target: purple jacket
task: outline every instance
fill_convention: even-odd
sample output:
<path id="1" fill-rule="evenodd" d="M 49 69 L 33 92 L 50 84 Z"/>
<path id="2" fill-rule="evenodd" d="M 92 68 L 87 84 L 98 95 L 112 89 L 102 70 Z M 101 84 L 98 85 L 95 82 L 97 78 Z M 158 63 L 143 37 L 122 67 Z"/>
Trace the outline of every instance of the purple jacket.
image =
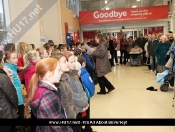
<path id="1" fill-rule="evenodd" d="M 66 119 L 66 114 L 63 107 L 61 102 L 59 89 L 57 90 L 52 86 L 44 82 L 40 81 L 39 80 L 36 92 L 34 99 L 30 105 L 31 108 L 33 113 L 37 119 Z M 68 126 L 61 126 L 57 125 L 59 126 L 37 126 L 36 131 L 47 132 L 73 132 L 72 128 Z"/>

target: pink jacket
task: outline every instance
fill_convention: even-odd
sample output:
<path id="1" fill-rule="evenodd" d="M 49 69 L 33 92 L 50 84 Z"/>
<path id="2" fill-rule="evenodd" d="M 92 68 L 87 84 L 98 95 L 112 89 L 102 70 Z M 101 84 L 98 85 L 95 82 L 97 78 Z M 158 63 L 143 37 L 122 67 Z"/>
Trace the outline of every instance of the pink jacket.
<path id="1" fill-rule="evenodd" d="M 35 70 L 36 62 L 30 62 L 30 63 L 22 72 L 25 82 L 25 86 L 27 94 L 28 94 L 28 88 L 29 82 L 35 72 Z"/>

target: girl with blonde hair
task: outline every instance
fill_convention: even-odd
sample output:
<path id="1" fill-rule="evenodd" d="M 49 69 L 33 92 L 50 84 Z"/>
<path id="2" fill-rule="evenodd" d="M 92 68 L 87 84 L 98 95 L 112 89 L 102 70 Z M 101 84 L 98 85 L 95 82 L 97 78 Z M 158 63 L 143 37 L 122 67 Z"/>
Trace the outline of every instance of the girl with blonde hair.
<path id="1" fill-rule="evenodd" d="M 49 55 L 47 51 L 44 47 L 39 47 L 41 48 L 37 48 L 36 51 L 38 51 L 41 59 L 49 57 Z"/>
<path id="2" fill-rule="evenodd" d="M 22 72 L 23 78 L 24 76 L 25 86 L 27 94 L 29 94 L 28 91 L 28 85 L 30 80 L 32 76 L 35 72 L 35 68 L 36 64 L 40 59 L 40 57 L 38 51 L 30 51 L 25 55 L 24 59 L 25 61 L 23 62 L 25 62 L 24 66 L 25 68 Z"/>
<path id="3" fill-rule="evenodd" d="M 18 61 L 18 64 L 16 64 L 20 67 L 24 67 L 24 55 L 28 52 L 28 48 L 26 43 L 24 42 L 19 42 L 17 45 L 17 49 L 16 49 Z M 18 70 L 18 74 L 20 78 L 22 84 L 24 84 L 24 79 L 21 73 L 22 72 Z"/>

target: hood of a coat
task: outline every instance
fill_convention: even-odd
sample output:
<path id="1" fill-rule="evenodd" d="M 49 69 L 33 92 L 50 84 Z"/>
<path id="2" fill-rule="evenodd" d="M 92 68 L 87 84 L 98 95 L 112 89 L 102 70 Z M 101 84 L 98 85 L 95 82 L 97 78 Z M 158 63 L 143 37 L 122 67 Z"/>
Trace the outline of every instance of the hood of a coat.
<path id="1" fill-rule="evenodd" d="M 67 77 L 65 73 L 64 72 L 61 76 L 61 79 L 59 80 L 63 81 L 67 80 L 68 77 Z"/>
<path id="2" fill-rule="evenodd" d="M 24 68 L 22 72 L 23 76 L 26 72 L 30 71 L 30 67 L 33 66 L 37 65 L 36 64 L 36 62 L 30 62 L 30 63 L 25 69 Z"/>
<path id="3" fill-rule="evenodd" d="M 106 47 L 107 49 L 109 47 L 109 43 L 105 42 L 102 42 L 101 45 L 104 44 Z"/>
<path id="4" fill-rule="evenodd" d="M 81 69 L 81 75 L 79 76 L 81 76 L 86 73 L 88 72 L 86 70 L 83 66 Z"/>

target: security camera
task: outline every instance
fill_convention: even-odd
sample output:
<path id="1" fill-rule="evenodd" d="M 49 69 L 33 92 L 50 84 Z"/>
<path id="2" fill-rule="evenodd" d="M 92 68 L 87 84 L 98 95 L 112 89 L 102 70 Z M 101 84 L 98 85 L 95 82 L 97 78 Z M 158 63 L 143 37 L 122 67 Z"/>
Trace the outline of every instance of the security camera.
<path id="1" fill-rule="evenodd" d="M 73 18 L 77 18 L 77 14 L 76 16 L 74 13 Z"/>

